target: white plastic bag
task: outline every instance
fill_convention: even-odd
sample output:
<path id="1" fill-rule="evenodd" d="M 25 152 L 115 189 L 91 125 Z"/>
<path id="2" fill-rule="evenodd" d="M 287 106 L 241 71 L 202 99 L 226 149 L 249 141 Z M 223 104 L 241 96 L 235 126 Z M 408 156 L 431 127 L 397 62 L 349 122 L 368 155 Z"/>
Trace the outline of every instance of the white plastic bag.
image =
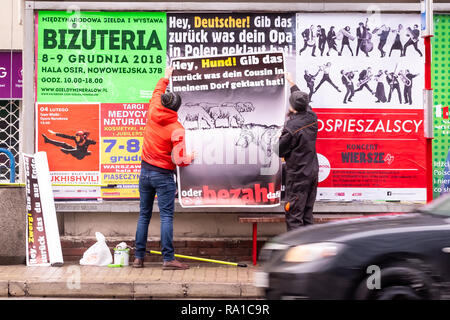
<path id="1" fill-rule="evenodd" d="M 106 243 L 104 235 L 100 232 L 96 232 L 95 234 L 97 242 L 89 248 L 84 252 L 83 257 L 80 261 L 80 265 L 85 265 L 106 266 L 112 263 L 113 260 L 112 255 Z"/>

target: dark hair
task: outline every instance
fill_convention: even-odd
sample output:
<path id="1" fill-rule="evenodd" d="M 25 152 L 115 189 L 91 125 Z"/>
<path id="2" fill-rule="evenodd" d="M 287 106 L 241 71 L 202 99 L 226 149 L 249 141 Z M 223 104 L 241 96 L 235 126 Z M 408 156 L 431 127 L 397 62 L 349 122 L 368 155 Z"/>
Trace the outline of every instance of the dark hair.
<path id="1" fill-rule="evenodd" d="M 170 92 L 163 94 L 161 97 L 161 104 L 165 107 L 171 110 L 176 111 L 180 108 L 181 104 L 181 98 L 179 94 L 177 93 L 171 92 Z"/>

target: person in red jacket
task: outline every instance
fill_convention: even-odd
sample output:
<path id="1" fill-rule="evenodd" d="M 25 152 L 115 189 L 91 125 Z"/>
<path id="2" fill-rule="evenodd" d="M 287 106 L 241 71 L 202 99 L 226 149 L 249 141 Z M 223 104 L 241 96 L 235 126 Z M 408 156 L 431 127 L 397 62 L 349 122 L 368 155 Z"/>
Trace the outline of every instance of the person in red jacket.
<path id="1" fill-rule="evenodd" d="M 163 261 L 163 269 L 188 269 L 189 265 L 175 260 L 173 244 L 173 221 L 176 186 L 174 178 L 174 171 L 177 166 L 186 166 L 193 162 L 194 154 L 185 154 L 185 131 L 183 127 L 178 121 L 178 116 L 177 112 L 181 104 L 181 97 L 176 93 L 171 92 L 165 93 L 168 83 L 173 71 L 172 66 L 165 69 L 165 76 L 159 80 L 154 90 L 150 103 L 144 135 L 141 169 L 139 181 L 140 203 L 140 210 L 135 239 L 135 259 L 132 266 L 139 268 L 143 266 L 149 227 L 155 195 L 157 195 L 161 224 L 161 242 Z"/>

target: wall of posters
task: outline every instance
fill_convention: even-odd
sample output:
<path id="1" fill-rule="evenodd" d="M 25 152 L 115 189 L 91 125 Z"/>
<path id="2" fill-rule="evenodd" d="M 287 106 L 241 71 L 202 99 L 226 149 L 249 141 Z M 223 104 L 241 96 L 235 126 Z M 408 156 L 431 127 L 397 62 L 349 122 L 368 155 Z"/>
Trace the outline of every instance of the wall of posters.
<path id="1" fill-rule="evenodd" d="M 111 199 L 139 197 L 137 189 L 141 158 L 142 136 L 152 92 L 166 65 L 177 65 L 170 89 L 179 91 L 183 95 L 184 111 L 200 108 L 206 115 L 200 120 L 188 114 L 180 113 L 180 120 L 186 128 L 190 147 L 196 147 L 193 141 L 202 141 L 203 146 L 227 138 L 237 147 L 242 128 L 249 124 L 266 128 L 272 126 L 283 127 L 289 89 L 284 84 L 232 87 L 233 81 L 280 80 L 282 72 L 289 71 L 295 76 L 300 89 L 310 94 L 311 104 L 321 123 L 317 144 L 321 169 L 318 200 L 363 200 L 424 201 L 426 193 L 425 168 L 425 141 L 423 137 L 423 105 L 422 101 L 424 50 L 419 30 L 420 14 L 308 13 L 258 13 L 236 12 L 207 13 L 183 12 L 74 12 L 40 11 L 36 13 L 35 74 L 37 126 L 36 131 L 36 147 L 49 153 L 49 163 L 54 184 L 70 184 L 54 187 L 55 198 Z M 202 189 L 209 175 L 200 176 L 195 166 L 180 170 L 179 190 L 185 206 L 206 204 L 193 196 L 193 191 Z M 260 59 L 261 55 L 282 53 L 284 63 L 264 66 L 273 73 L 261 71 L 259 75 L 243 74 L 256 65 L 239 65 L 240 57 L 248 55 Z M 230 180 L 221 187 L 215 186 L 216 197 L 219 190 L 248 189 L 251 180 L 258 181 L 257 167 L 248 166 L 245 180 Z M 215 119 L 207 112 L 216 105 L 237 109 L 243 121 L 237 116 L 230 121 L 225 118 Z M 444 163 L 449 149 L 435 151 L 435 195 L 444 179 L 444 172 L 437 166 Z M 269 203 L 230 201 L 222 198 L 206 205 L 265 205 Z M 230 64 L 219 68 L 202 65 L 207 59 L 211 61 L 220 60 Z M 211 170 L 215 174 L 233 174 L 232 167 Z M 77 134 L 89 133 L 84 140 L 90 143 L 82 146 L 76 140 Z M 448 102 L 439 103 L 444 119 Z M 199 69 L 187 70 L 188 63 L 193 63 Z M 212 130 L 223 131 L 220 136 L 211 134 Z M 272 190 L 279 191 L 277 181 Z M 198 174 L 198 182 L 194 182 L 193 176 Z"/>
<path id="2" fill-rule="evenodd" d="M 435 77 L 432 77 L 432 85 L 434 96 L 434 128 L 433 151 L 433 175 L 434 179 L 433 188 L 433 197 L 435 198 L 442 194 L 450 192 L 450 122 L 449 113 L 450 97 L 448 75 L 448 71 L 450 67 L 450 54 L 448 49 L 450 44 L 450 38 L 448 33 L 450 29 L 450 15 L 435 15 L 434 22 L 435 35 L 432 39 L 432 73 Z"/>
<path id="3" fill-rule="evenodd" d="M 423 108 L 422 101 L 424 50 L 419 31 L 419 15 L 369 14 L 297 14 L 297 82 L 304 91 L 309 93 L 314 111 L 317 112 L 320 123 L 317 146 L 321 171 L 317 200 L 413 200 L 424 201 L 426 196 L 425 165 L 425 141 L 423 137 Z"/>

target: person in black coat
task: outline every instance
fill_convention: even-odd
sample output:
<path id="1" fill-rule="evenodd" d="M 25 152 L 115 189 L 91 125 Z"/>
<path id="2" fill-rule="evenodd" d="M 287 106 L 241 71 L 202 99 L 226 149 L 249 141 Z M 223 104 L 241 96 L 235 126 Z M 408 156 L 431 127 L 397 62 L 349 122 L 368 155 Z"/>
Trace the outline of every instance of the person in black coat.
<path id="1" fill-rule="evenodd" d="M 318 47 L 322 57 L 323 55 L 327 41 L 327 35 L 325 29 L 323 28 L 319 25 L 320 26 L 317 26 L 318 43 Z"/>
<path id="2" fill-rule="evenodd" d="M 291 89 L 291 94 L 289 99 L 290 105 L 288 117 L 280 136 L 278 144 L 278 153 L 280 157 L 284 157 L 286 164 L 286 200 L 285 209 L 287 232 L 302 226 L 313 224 L 313 208 L 315 201 L 317 192 L 319 165 L 316 150 L 316 143 L 318 128 L 317 116 L 312 110 L 309 104 L 308 94 L 299 90 L 297 86 L 293 81 L 290 74 L 286 73 L 286 80 L 290 83 Z"/>
<path id="3" fill-rule="evenodd" d="M 402 24 L 399 24 L 397 29 L 391 30 L 392 33 L 395 33 L 395 39 L 393 44 L 392 45 L 390 50 L 389 57 L 391 57 L 392 51 L 395 50 L 399 50 L 400 52 L 400 56 L 403 57 L 404 55 L 403 48 L 403 44 L 402 44 L 400 35 L 401 31 L 403 28 Z"/>
<path id="4" fill-rule="evenodd" d="M 316 44 L 316 39 L 315 41 L 316 33 L 312 24 L 311 27 L 306 29 L 301 33 L 304 41 L 304 45 L 302 49 L 299 50 L 299 55 L 301 55 L 303 51 L 305 51 L 308 47 L 312 47 L 312 56 L 315 56 Z"/>
<path id="5" fill-rule="evenodd" d="M 377 83 L 376 89 L 375 92 L 375 97 L 377 98 L 376 103 L 381 103 L 379 102 L 385 103 L 387 100 L 385 94 L 385 90 L 383 80 L 383 78 L 382 78 L 384 74 L 382 70 L 379 70 L 378 74 L 375 75 L 375 80 Z"/>
<path id="6" fill-rule="evenodd" d="M 361 47 L 363 42 L 367 37 L 367 27 L 363 24 L 365 23 L 360 22 L 358 28 L 356 29 L 357 31 L 357 41 L 356 56 L 358 56 L 360 48 L 362 51 Z M 368 58 L 368 55 L 366 51 L 365 53 Z"/>
<path id="7" fill-rule="evenodd" d="M 328 49 L 329 47 L 327 54 L 326 54 L 328 57 L 331 50 L 336 50 L 334 51 L 338 52 L 336 42 L 336 34 L 334 30 L 334 26 L 331 26 L 329 31 L 327 35 L 327 39 Z"/>
<path id="8" fill-rule="evenodd" d="M 344 98 L 343 103 L 346 105 L 347 101 L 352 102 L 352 100 L 351 100 L 355 93 L 353 81 L 354 75 L 353 71 L 346 72 L 343 70 L 341 70 L 341 75 L 342 75 L 341 79 L 347 90 L 345 95 Z"/>
<path id="9" fill-rule="evenodd" d="M 384 25 L 378 29 L 377 30 L 377 35 L 378 35 L 380 39 L 379 38 L 378 50 L 380 51 L 381 55 L 381 57 L 384 57 L 386 54 L 385 50 L 384 52 L 384 47 L 387 41 L 390 32 L 390 28 Z"/>
<path id="10" fill-rule="evenodd" d="M 423 56 L 421 51 L 418 48 L 418 43 L 420 39 L 420 31 L 417 24 L 415 24 L 414 27 L 414 29 L 408 28 L 406 29 L 408 30 L 407 35 L 409 38 L 409 39 L 404 46 L 403 51 L 403 56 L 407 55 L 406 54 L 406 51 L 409 46 L 412 45 L 419 54 L 421 58 Z"/>

